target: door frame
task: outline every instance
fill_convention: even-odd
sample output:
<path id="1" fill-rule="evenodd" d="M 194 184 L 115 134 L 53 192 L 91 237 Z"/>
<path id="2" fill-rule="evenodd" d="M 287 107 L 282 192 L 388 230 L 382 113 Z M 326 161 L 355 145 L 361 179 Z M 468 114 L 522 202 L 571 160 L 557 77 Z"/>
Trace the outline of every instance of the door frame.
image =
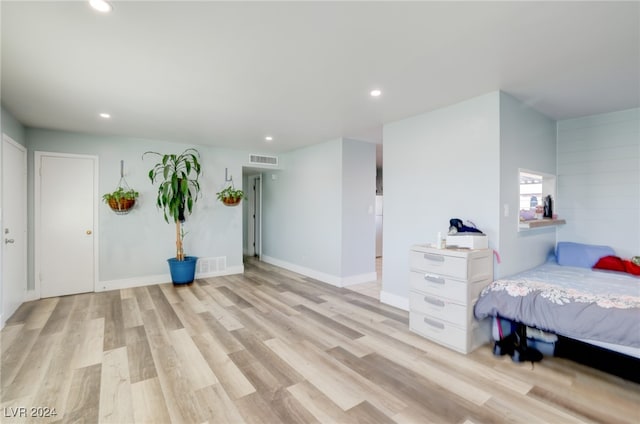
<path id="1" fill-rule="evenodd" d="M 21 304 L 25 301 L 27 296 L 28 280 L 28 227 L 27 216 L 28 212 L 27 191 L 27 171 L 27 158 L 28 152 L 26 147 L 12 139 L 9 135 L 2 133 L 2 144 L 0 148 L 0 165 L 4 159 L 5 152 L 4 150 L 5 142 L 16 148 L 24 154 L 23 161 L 24 175 L 24 179 L 20 182 L 24 195 L 22 208 L 24 213 L 24 246 L 23 253 L 25 266 L 22 281 L 22 295 Z M 3 277 L 4 268 L 3 266 L 5 251 L 5 243 L 3 242 L 0 247 L 0 329 L 4 327 L 6 321 L 15 311 L 9 311 L 5 310 L 5 283 Z M 4 211 L 6 208 L 3 201 L 4 192 L 2 172 L 0 172 L 0 229 L 4 227 Z M 4 238 L 4 232 L 1 237 Z"/>
<path id="2" fill-rule="evenodd" d="M 41 194 L 41 181 L 40 177 L 41 163 L 43 157 L 56 157 L 82 159 L 89 159 L 94 161 L 94 184 L 93 189 L 94 193 L 93 206 L 93 238 L 94 260 L 94 278 L 93 285 L 94 293 L 98 287 L 99 267 L 99 199 L 98 192 L 99 186 L 98 182 L 99 174 L 99 156 L 53 152 L 35 151 L 34 153 L 34 255 L 34 296 L 37 300 L 41 298 L 41 254 L 40 250 L 42 234 L 41 221 L 40 222 L 41 206 L 40 202 Z"/>
<path id="3" fill-rule="evenodd" d="M 257 256 L 260 260 L 262 256 L 262 174 L 248 175 L 248 184 L 250 189 L 247 216 L 248 223 L 247 224 L 248 233 L 247 237 L 248 251 L 253 256 Z M 253 217 L 253 225 L 250 225 L 251 223 Z M 253 229 L 253 233 L 249 230 Z M 253 190 L 255 186 L 257 189 Z"/>

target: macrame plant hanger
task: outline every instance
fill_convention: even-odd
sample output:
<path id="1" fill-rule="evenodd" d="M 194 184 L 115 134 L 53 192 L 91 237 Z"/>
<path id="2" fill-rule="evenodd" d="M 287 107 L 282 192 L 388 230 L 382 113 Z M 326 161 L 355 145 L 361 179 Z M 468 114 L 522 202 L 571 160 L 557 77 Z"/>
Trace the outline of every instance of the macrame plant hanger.
<path id="1" fill-rule="evenodd" d="M 130 188 L 124 176 L 124 160 L 120 160 L 120 179 L 117 188 L 123 188 L 125 192 L 130 190 Z"/>

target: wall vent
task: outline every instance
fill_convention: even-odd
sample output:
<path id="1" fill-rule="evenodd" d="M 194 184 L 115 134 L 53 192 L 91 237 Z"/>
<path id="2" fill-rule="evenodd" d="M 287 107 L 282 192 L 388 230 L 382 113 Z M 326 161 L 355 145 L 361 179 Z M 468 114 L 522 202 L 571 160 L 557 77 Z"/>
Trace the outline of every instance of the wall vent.
<path id="1" fill-rule="evenodd" d="M 227 267 L 226 262 L 226 257 L 211 257 L 209 258 L 199 258 L 197 262 L 197 274 L 216 274 L 225 271 Z"/>
<path id="2" fill-rule="evenodd" d="M 273 156 L 257 155 L 252 154 L 251 156 L 250 154 L 250 163 L 254 164 L 269 165 L 273 165 L 277 166 L 278 164 L 278 157 Z"/>

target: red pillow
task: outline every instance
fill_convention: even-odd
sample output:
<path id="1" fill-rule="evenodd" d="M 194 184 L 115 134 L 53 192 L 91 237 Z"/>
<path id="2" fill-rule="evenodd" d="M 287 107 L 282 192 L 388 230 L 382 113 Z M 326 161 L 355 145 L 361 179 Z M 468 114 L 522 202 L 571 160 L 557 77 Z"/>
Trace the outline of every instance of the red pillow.
<path id="1" fill-rule="evenodd" d="M 636 264 L 629 260 L 624 260 L 625 269 L 627 273 L 632 274 L 638 276 L 640 276 L 640 266 Z"/>
<path id="2" fill-rule="evenodd" d="M 640 267 L 629 260 L 624 260 L 616 256 L 606 256 L 599 259 L 597 263 L 593 267 L 593 269 L 598 269 L 609 270 L 613 271 L 624 272 L 635 275 L 640 275 Z"/>
<path id="3" fill-rule="evenodd" d="M 616 271 L 621 272 L 625 272 L 625 267 L 622 259 L 616 256 L 607 256 L 600 258 L 597 262 L 593 267 L 595 269 L 600 269 Z"/>

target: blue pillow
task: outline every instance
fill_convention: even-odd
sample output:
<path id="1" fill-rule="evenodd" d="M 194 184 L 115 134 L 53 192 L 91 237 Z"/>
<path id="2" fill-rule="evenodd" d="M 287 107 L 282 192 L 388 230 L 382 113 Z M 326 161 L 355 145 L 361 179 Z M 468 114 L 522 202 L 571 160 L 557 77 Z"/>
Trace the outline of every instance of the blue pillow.
<path id="1" fill-rule="evenodd" d="M 570 266 L 588 268 L 592 268 L 601 257 L 612 255 L 615 255 L 615 251 L 611 247 L 570 242 L 558 242 L 556 249 L 556 256 L 558 264 L 565 266 Z"/>

